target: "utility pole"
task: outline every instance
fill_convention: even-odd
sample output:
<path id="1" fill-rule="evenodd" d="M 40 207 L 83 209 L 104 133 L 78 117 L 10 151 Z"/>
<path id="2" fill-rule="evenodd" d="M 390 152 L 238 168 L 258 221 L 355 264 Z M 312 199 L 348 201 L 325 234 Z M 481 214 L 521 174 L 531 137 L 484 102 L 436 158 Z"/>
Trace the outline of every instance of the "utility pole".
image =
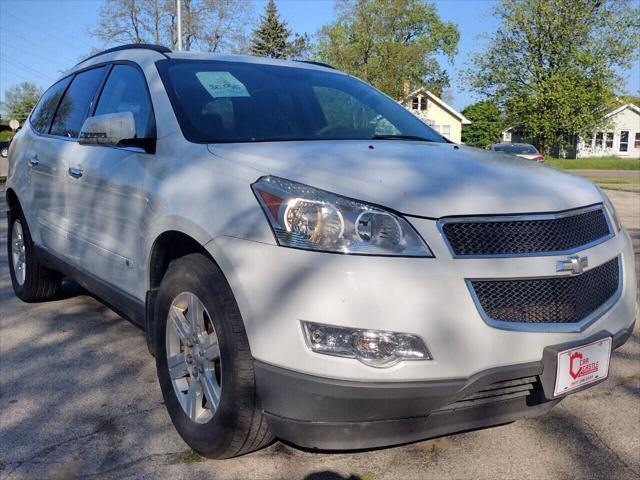
<path id="1" fill-rule="evenodd" d="M 182 23 L 181 6 L 182 0 L 176 0 L 177 18 L 177 47 L 178 51 L 182 51 Z"/>

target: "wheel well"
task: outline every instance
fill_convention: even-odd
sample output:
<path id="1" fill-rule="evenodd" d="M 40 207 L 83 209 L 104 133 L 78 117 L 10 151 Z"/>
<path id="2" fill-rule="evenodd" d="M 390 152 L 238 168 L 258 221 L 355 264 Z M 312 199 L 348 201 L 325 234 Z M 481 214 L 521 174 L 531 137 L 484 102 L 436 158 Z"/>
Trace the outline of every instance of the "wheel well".
<path id="1" fill-rule="evenodd" d="M 9 189 L 6 193 L 6 202 L 9 209 L 10 210 L 14 209 L 16 207 L 20 208 L 20 204 L 17 196 L 13 189 Z"/>
<path id="2" fill-rule="evenodd" d="M 160 235 L 156 240 L 152 249 L 150 260 L 150 289 L 157 289 L 159 286 L 171 262 L 171 261 L 192 253 L 201 253 L 211 258 L 205 248 L 198 242 L 191 237 L 181 232 L 175 231 L 167 231 Z"/>

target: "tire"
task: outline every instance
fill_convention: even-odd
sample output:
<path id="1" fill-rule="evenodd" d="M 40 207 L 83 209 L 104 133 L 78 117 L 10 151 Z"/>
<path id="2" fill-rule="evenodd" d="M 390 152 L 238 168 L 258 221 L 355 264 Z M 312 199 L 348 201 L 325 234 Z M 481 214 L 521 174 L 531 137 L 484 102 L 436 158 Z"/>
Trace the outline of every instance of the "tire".
<path id="1" fill-rule="evenodd" d="M 14 207 L 9 211 L 8 222 L 8 260 L 11 280 L 15 295 L 25 302 L 39 302 L 53 300 L 59 297 L 62 286 L 62 275 L 43 266 L 39 260 L 25 219 L 20 209 Z M 18 257 L 22 257 L 22 261 L 15 262 L 14 254 Z"/>
<path id="2" fill-rule="evenodd" d="M 256 390 L 253 360 L 243 322 L 233 294 L 223 274 L 215 264 L 202 254 L 191 254 L 172 261 L 161 283 L 156 303 L 153 336 L 155 347 L 157 372 L 166 407 L 176 429 L 185 442 L 198 453 L 209 458 L 220 459 L 235 457 L 260 449 L 273 441 L 273 435 L 269 432 Z M 204 333 L 193 335 L 191 310 L 199 312 L 196 317 L 203 319 L 195 330 Z M 217 392 L 218 404 L 213 410 L 209 399 L 213 390 Z M 208 346 L 217 343 L 210 339 L 217 337 L 218 350 L 210 355 Z M 194 391 L 202 393 L 202 397 L 190 403 Z M 172 375 L 169 369 L 168 350 L 172 358 Z M 200 380 L 200 389 L 192 390 L 196 384 Z M 215 385 L 207 390 L 206 385 Z M 183 327 L 176 328 L 176 323 Z"/>
<path id="3" fill-rule="evenodd" d="M 8 156 L 8 147 L 2 147 L 0 150 L 0 156 L 3 158 L 7 158 Z"/>

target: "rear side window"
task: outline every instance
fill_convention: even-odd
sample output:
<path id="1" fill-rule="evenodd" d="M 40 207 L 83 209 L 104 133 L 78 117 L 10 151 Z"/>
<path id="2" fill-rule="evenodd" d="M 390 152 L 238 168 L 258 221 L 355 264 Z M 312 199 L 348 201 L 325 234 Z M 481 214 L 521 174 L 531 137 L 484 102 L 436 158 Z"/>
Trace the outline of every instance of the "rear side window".
<path id="1" fill-rule="evenodd" d="M 70 80 L 70 76 L 61 80 L 48 89 L 42 96 L 30 117 L 30 121 L 33 127 L 38 133 L 45 134 L 49 133 L 49 129 L 59 102 Z"/>
<path id="2" fill-rule="evenodd" d="M 155 138 L 155 124 L 152 107 L 144 77 L 136 68 L 128 65 L 115 65 L 110 73 L 98 102 L 95 115 L 125 112 L 133 113 L 138 138 Z"/>
<path id="3" fill-rule="evenodd" d="M 77 138 L 83 123 L 88 115 L 91 105 L 105 72 L 105 67 L 100 67 L 77 74 L 74 78 L 61 101 L 55 116 L 51 130 L 52 135 L 62 136 L 70 138 Z"/>

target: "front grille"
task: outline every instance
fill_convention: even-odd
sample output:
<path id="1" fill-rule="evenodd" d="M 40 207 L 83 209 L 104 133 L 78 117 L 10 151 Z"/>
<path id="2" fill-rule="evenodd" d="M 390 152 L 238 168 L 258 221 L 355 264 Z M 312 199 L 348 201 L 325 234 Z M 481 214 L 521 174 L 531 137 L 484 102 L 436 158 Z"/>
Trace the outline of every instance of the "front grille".
<path id="1" fill-rule="evenodd" d="M 574 323 L 579 322 L 601 307 L 617 293 L 619 285 L 620 275 L 619 259 L 615 258 L 578 276 L 566 276 L 549 278 L 514 280 L 470 280 L 470 285 L 485 316 L 491 320 L 505 322 L 542 323 Z"/>
<path id="2" fill-rule="evenodd" d="M 528 397 L 533 395 L 541 389 L 537 376 L 531 376 L 518 379 L 499 382 L 494 383 L 482 389 L 438 410 L 451 410 L 461 408 L 475 407 L 520 397 Z"/>
<path id="3" fill-rule="evenodd" d="M 609 236 L 611 232 L 602 205 L 555 215 L 547 214 L 512 217 L 502 220 L 498 217 L 471 219 L 442 219 L 442 230 L 455 255 L 464 256 L 517 255 L 569 251 L 595 242 Z"/>

